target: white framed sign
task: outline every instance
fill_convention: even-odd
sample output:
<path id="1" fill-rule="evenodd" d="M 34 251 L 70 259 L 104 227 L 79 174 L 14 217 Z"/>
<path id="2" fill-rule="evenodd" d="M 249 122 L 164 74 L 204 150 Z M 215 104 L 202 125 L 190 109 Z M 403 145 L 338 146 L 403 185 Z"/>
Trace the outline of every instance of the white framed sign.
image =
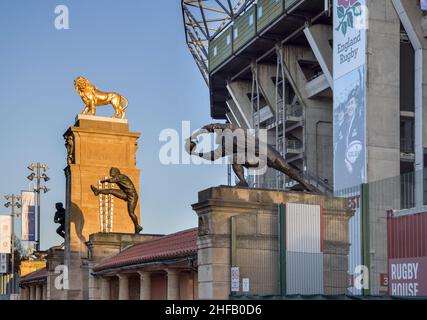
<path id="1" fill-rule="evenodd" d="M 240 268 L 238 267 L 232 267 L 231 270 L 231 292 L 239 292 L 240 290 Z"/>
<path id="2" fill-rule="evenodd" d="M 250 280 L 249 278 L 246 278 L 242 279 L 242 291 L 245 293 L 249 293 L 250 291 Z"/>
<path id="3" fill-rule="evenodd" d="M 11 254 L 11 216 L 6 216 L 2 215 L 4 216 L 0 216 L 0 253 Z"/>

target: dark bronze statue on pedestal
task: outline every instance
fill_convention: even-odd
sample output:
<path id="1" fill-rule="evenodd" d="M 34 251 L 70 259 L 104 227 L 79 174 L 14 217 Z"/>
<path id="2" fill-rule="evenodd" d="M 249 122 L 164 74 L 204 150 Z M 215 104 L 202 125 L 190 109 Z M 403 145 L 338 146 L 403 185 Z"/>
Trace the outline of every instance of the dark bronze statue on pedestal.
<path id="1" fill-rule="evenodd" d="M 54 222 L 61 225 L 57 228 L 56 232 L 58 235 L 65 239 L 65 219 L 66 211 L 63 206 L 63 203 L 56 203 L 56 205 L 55 206 L 57 211 L 56 212 L 54 218 Z"/>
<path id="2" fill-rule="evenodd" d="M 281 172 L 297 182 L 308 192 L 320 193 L 319 189 L 306 181 L 297 170 L 291 167 L 279 153 L 265 142 L 262 142 L 246 130 L 235 125 L 229 124 L 211 124 L 202 128 L 190 137 L 186 142 L 186 150 L 189 154 L 198 156 L 206 160 L 215 161 L 224 157 L 230 156 L 233 170 L 240 181 L 239 186 L 247 188 L 248 184 L 244 175 L 244 168 L 251 169 L 258 169 L 262 164 Z M 198 153 L 193 151 L 197 145 L 197 137 L 204 133 L 216 133 L 217 130 L 222 131 L 228 130 L 231 135 L 232 143 L 227 146 L 224 140 L 225 134 L 219 135 L 216 142 L 219 146 L 217 149 L 207 153 Z M 242 130 L 244 138 L 244 145 L 238 145 L 240 141 L 234 138 L 232 133 L 237 130 Z M 242 161 L 242 154 L 244 157 L 244 161 Z"/>
<path id="3" fill-rule="evenodd" d="M 110 169 L 110 174 L 111 178 L 107 179 L 101 181 L 101 183 L 113 183 L 117 185 L 120 189 L 99 189 L 92 185 L 91 188 L 96 197 L 100 194 L 108 195 L 112 195 L 118 198 L 127 202 L 128 213 L 134 224 L 135 228 L 135 234 L 138 234 L 144 229 L 139 225 L 137 217 L 134 212 L 136 208 L 138 201 L 138 195 L 135 187 L 133 183 L 129 177 L 123 174 L 121 174 L 119 169 L 114 167 Z"/>

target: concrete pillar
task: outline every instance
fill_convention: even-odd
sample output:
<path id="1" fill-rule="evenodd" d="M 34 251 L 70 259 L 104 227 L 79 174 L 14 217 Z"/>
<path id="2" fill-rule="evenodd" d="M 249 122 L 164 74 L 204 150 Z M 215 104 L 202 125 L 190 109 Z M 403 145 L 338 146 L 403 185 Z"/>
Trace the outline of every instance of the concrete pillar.
<path id="1" fill-rule="evenodd" d="M 101 299 L 104 300 L 110 300 L 110 280 L 107 278 L 102 278 L 101 281 Z"/>
<path id="2" fill-rule="evenodd" d="M 179 300 L 180 296 L 179 293 L 179 271 L 171 269 L 167 269 L 167 300 Z"/>
<path id="3" fill-rule="evenodd" d="M 275 114 L 276 112 L 276 89 L 275 84 L 272 79 L 276 77 L 277 69 L 276 65 L 258 64 L 258 74 L 259 82 L 261 89 L 262 93 L 268 104 L 272 113 Z"/>
<path id="4" fill-rule="evenodd" d="M 226 101 L 226 103 L 232 115 L 232 116 L 230 120 L 236 121 L 232 123 L 241 127 L 245 129 L 249 129 L 245 116 L 242 114 L 235 101 L 231 98 Z"/>
<path id="5" fill-rule="evenodd" d="M 140 278 L 140 300 L 151 300 L 151 274 L 148 272 L 139 272 Z"/>
<path id="6" fill-rule="evenodd" d="M 238 117 L 237 114 L 240 114 L 243 124 L 240 125 L 245 128 L 253 128 L 252 113 L 252 107 L 251 102 L 247 94 L 251 93 L 252 87 L 251 82 L 247 81 L 234 81 L 227 84 L 227 88 L 235 104 L 237 111 L 233 112 L 236 118 Z"/>
<path id="7" fill-rule="evenodd" d="M 333 87 L 333 77 L 332 73 L 333 59 L 333 55 L 332 48 L 329 43 L 329 41 L 332 37 L 332 30 L 330 26 L 321 24 L 317 24 L 305 28 L 304 33 L 322 70 L 325 75 L 330 86 Z"/>
<path id="8" fill-rule="evenodd" d="M 119 279 L 119 300 L 129 300 L 129 277 L 128 275 L 120 274 L 118 275 L 117 275 Z"/>
<path id="9" fill-rule="evenodd" d="M 42 290 L 43 286 L 41 285 L 35 285 L 35 300 L 42 300 Z"/>

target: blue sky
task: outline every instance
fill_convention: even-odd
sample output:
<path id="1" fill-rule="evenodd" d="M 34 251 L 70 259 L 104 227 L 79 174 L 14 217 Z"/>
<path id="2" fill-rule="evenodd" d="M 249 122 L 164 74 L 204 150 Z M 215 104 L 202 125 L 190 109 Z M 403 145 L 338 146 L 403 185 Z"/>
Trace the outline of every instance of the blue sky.
<path id="1" fill-rule="evenodd" d="M 2 116 L 0 126 L 0 164 L 2 172 L 0 180 L 0 195 L 19 192 L 28 188 L 27 165 L 37 161 L 47 163 L 50 168 L 48 173 L 52 180 L 46 183 L 52 191 L 42 197 L 42 250 L 62 242 L 55 232 L 56 226 L 53 222 L 54 203 L 65 201 L 65 179 L 63 171 L 66 165 L 66 152 L 62 135 L 74 122 L 75 116 L 84 108 L 80 97 L 74 92 L 73 79 L 80 75 L 86 76 L 100 88 L 120 92 L 130 100 L 127 117 L 130 122 L 130 130 L 142 133 L 137 156 L 138 165 L 141 170 L 141 214 L 145 233 L 169 233 L 197 226 L 197 218 L 190 205 L 197 202 L 197 192 L 212 186 L 226 183 L 226 166 L 161 165 L 158 155 L 162 144 L 159 140 L 159 133 L 167 127 L 180 131 L 182 120 L 190 120 L 193 130 L 210 122 L 208 90 L 186 46 L 179 0 L 90 0 L 57 1 L 11 0 L 1 0 L 0 5 L 0 106 Z M 54 26 L 55 7 L 61 4 L 68 5 L 70 17 L 70 30 L 56 30 Z M 0 203 L 0 213 L 5 214 L 9 211 L 2 205 L 6 202 L 2 196 Z M 111 108 L 107 108 L 98 115 L 111 115 Z"/>

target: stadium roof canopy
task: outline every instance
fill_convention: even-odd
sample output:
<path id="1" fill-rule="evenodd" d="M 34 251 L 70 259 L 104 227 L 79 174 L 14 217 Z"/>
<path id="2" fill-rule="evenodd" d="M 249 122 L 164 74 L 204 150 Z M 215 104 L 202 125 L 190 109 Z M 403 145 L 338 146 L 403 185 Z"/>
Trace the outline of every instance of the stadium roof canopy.
<path id="1" fill-rule="evenodd" d="M 187 44 L 193 57 L 203 76 L 206 82 L 209 82 L 208 52 L 209 40 L 213 38 L 224 30 L 231 21 L 252 4 L 256 0 L 182 0 L 182 10 Z"/>

